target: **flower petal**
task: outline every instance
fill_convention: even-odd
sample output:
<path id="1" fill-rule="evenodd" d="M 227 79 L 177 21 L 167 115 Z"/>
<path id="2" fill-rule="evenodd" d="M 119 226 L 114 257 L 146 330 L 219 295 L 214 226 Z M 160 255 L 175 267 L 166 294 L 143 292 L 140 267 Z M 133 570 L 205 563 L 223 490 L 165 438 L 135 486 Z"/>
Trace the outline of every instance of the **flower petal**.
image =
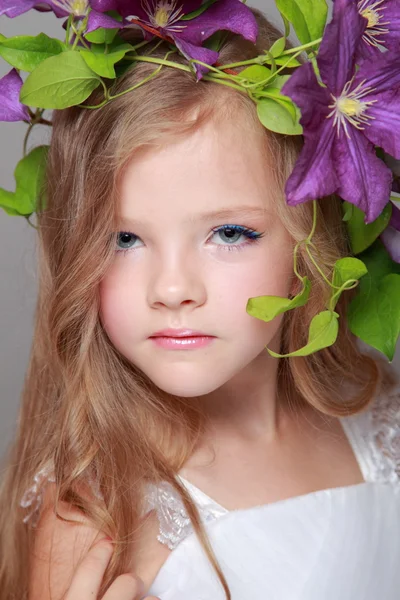
<path id="1" fill-rule="evenodd" d="M 30 10 L 34 7 L 38 0 L 0 0 L 0 16 L 5 15 L 11 18 L 16 17 Z"/>
<path id="2" fill-rule="evenodd" d="M 400 49 L 400 5 L 398 0 L 386 0 L 379 2 L 375 0 L 361 0 L 358 5 L 358 9 L 360 13 L 368 9 L 372 10 L 377 16 L 377 21 L 375 25 L 367 26 L 357 52 L 357 58 L 370 59 L 381 54 L 380 45 L 387 49 L 396 50 Z"/>
<path id="3" fill-rule="evenodd" d="M 183 11 L 182 11 L 185 15 L 195 11 L 202 5 L 202 0 L 185 0 L 181 1 Z"/>
<path id="4" fill-rule="evenodd" d="M 318 129 L 315 134 L 319 135 L 319 126 L 325 119 L 330 112 L 329 105 L 331 102 L 331 98 L 327 89 L 319 84 L 315 75 L 312 63 L 308 62 L 296 69 L 281 90 L 283 94 L 290 97 L 301 110 L 301 117 L 300 122 L 304 129 L 304 134 L 306 137 L 312 132 Z"/>
<path id="5" fill-rule="evenodd" d="M 336 97 L 342 92 L 344 85 L 352 78 L 355 61 L 355 51 L 359 44 L 363 33 L 367 24 L 367 20 L 358 13 L 356 0 L 334 0 L 333 17 L 330 23 L 326 26 L 323 38 L 318 54 L 317 60 L 322 80 Z"/>
<path id="6" fill-rule="evenodd" d="M 372 89 L 371 94 L 375 90 L 380 93 L 387 91 L 393 91 L 400 88 L 400 53 L 393 54 L 390 52 L 381 53 L 374 57 L 372 61 L 366 61 L 362 62 L 352 84 L 352 89 L 365 80 Z"/>
<path id="7" fill-rule="evenodd" d="M 99 28 L 112 29 L 118 28 L 119 29 L 123 27 L 123 24 L 115 19 L 107 15 L 101 13 L 96 10 L 92 10 L 89 15 L 86 33 L 89 33 Z"/>
<path id="8" fill-rule="evenodd" d="M 305 143 L 293 170 L 286 183 L 285 190 L 288 205 L 294 205 L 326 196 L 335 192 L 339 184 L 332 159 L 332 147 L 334 142 L 335 130 L 329 121 L 325 121 L 316 138 L 310 137 L 305 139 Z"/>
<path id="9" fill-rule="evenodd" d="M 92 8 L 93 9 L 99 12 L 104 13 L 104 12 L 113 10 L 118 11 L 119 7 L 119 4 L 117 0 L 90 0 L 90 4 Z M 135 2 L 131 2 L 132 5 Z"/>
<path id="10" fill-rule="evenodd" d="M 196 59 L 211 65 L 216 63 L 219 55 L 218 52 L 192 44 L 183 40 L 178 35 L 174 36 L 174 41 L 177 47 L 184 56 L 188 59 Z M 201 79 L 203 75 L 210 70 L 200 64 L 193 63 L 196 74 L 197 82 Z"/>
<path id="11" fill-rule="evenodd" d="M 141 0 L 92 0 L 91 5 L 100 12 L 104 12 L 110 10 L 117 10 L 120 15 L 125 18 L 130 16 L 135 17 L 149 24 L 149 17 L 145 10 L 143 9 Z"/>
<path id="12" fill-rule="evenodd" d="M 335 143 L 332 156 L 340 183 L 337 193 L 344 199 L 360 208 L 366 214 L 365 223 L 369 223 L 375 220 L 389 201 L 392 183 L 392 172 L 381 159 L 377 158 L 373 144 L 366 138 L 363 132 L 353 127 L 348 128 L 350 137 L 347 137 L 343 129 L 341 129 Z"/>
<path id="13" fill-rule="evenodd" d="M 256 43 L 258 32 L 258 25 L 254 15 L 249 8 L 240 0 L 218 0 L 199 16 L 192 20 L 181 22 L 187 26 L 179 34 L 179 39 L 194 45 L 199 46 L 214 33 L 221 30 L 225 30 L 242 35 L 244 38 Z"/>
<path id="14" fill-rule="evenodd" d="M 381 38 L 385 47 L 394 50 L 400 50 L 400 5 L 398 0 L 385 0 L 379 8 L 382 15 L 381 23 L 385 23 L 384 28 L 389 30 Z"/>
<path id="15" fill-rule="evenodd" d="M 400 210 L 392 201 L 392 211 L 391 218 L 389 222 L 389 226 L 394 228 L 399 231 L 400 231 Z"/>
<path id="16" fill-rule="evenodd" d="M 381 234 L 380 237 L 388 252 L 391 257 L 395 262 L 400 263 L 400 231 L 397 230 L 389 225 Z"/>
<path id="17" fill-rule="evenodd" d="M 14 67 L 9 73 L 0 79 L 0 121 L 12 122 L 25 120 L 30 121 L 30 118 L 27 106 L 23 105 L 19 100 L 20 90 L 23 84 L 22 79 Z"/>
<path id="18" fill-rule="evenodd" d="M 371 97 L 378 101 L 367 109 L 367 114 L 373 118 L 365 127 L 364 132 L 366 137 L 377 146 L 382 148 L 388 153 L 396 159 L 400 159 L 400 90 L 395 94 L 388 92 Z"/>

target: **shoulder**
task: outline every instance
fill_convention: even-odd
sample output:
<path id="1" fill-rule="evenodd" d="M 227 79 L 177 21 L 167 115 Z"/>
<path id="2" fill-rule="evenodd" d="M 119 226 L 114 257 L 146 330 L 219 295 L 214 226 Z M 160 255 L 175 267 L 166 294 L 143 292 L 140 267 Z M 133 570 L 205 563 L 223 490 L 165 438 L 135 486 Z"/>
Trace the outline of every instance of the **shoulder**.
<path id="1" fill-rule="evenodd" d="M 74 520 L 76 524 L 58 518 L 55 512 L 55 484 L 48 483 L 42 493 L 41 508 L 35 528 L 34 542 L 30 559 L 29 596 L 30 600 L 57 600 L 63 598 L 70 584 L 73 574 L 79 562 L 95 542 L 104 537 L 103 533 L 98 531 L 83 514 L 66 503 L 60 502 L 57 509 L 63 519 Z"/>
<path id="2" fill-rule="evenodd" d="M 379 391 L 364 410 L 360 413 L 341 419 L 344 427 L 362 468 L 364 476 L 367 481 L 385 482 L 389 483 L 400 484 L 400 383 L 392 381 L 383 383 Z"/>

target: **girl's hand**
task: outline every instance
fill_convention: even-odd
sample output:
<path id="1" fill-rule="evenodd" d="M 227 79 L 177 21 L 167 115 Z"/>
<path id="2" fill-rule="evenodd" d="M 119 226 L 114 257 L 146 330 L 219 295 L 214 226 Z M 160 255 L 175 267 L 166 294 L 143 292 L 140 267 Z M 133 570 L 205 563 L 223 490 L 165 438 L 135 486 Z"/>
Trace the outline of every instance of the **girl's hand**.
<path id="1" fill-rule="evenodd" d="M 112 554 L 112 544 L 104 538 L 93 546 L 77 568 L 74 574 L 71 585 L 64 600 L 161 600 L 153 596 L 144 596 L 144 582 L 139 578 L 129 573 L 123 574 L 116 578 L 101 599 L 97 598 L 104 574 Z"/>

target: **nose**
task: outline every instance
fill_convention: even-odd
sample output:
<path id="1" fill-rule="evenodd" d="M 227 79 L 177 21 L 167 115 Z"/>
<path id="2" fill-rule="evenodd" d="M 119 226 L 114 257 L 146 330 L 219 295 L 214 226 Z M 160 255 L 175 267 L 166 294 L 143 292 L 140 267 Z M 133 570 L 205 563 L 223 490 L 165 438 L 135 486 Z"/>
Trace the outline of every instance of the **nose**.
<path id="1" fill-rule="evenodd" d="M 185 257 L 172 257 L 168 260 L 165 255 L 163 260 L 158 261 L 149 282 L 148 293 L 148 303 L 150 307 L 157 308 L 164 306 L 172 310 L 177 309 L 182 305 L 190 304 L 194 307 L 203 304 L 206 298 L 206 292 L 205 283 L 202 276 L 202 272 L 198 265 L 191 261 L 188 253 Z"/>

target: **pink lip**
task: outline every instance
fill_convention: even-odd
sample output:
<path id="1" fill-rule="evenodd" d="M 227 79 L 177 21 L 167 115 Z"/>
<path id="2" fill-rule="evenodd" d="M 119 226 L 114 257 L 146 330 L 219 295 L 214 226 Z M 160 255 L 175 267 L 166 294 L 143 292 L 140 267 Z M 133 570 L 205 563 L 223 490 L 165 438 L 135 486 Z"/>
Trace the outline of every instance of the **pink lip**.
<path id="1" fill-rule="evenodd" d="M 190 337 L 215 337 L 209 335 L 202 332 L 189 329 L 173 329 L 169 328 L 167 329 L 161 330 L 154 333 L 149 337 L 169 337 L 173 338 Z"/>
<path id="2" fill-rule="evenodd" d="M 167 336 L 165 337 L 160 336 L 156 337 L 151 337 L 152 340 L 159 346 L 166 349 L 183 350 L 189 350 L 198 348 L 206 346 L 212 342 L 216 338 L 213 336 L 189 336 L 175 337 Z"/>

